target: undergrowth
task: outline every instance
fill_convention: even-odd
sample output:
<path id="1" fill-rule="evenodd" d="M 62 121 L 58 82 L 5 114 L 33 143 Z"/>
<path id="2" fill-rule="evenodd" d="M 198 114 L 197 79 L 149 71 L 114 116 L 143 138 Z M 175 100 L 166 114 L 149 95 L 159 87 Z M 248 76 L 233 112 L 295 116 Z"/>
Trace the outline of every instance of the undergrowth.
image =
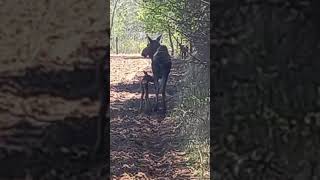
<path id="1" fill-rule="evenodd" d="M 184 76 L 179 88 L 180 89 L 178 106 L 172 111 L 171 116 L 176 121 L 177 125 L 176 130 L 182 138 L 181 148 L 187 152 L 187 158 L 189 166 L 194 170 L 196 176 L 202 179 L 209 179 L 209 171 L 210 133 L 210 93 L 209 95 L 210 87 L 209 67 L 203 65 L 186 63 L 184 67 Z"/>

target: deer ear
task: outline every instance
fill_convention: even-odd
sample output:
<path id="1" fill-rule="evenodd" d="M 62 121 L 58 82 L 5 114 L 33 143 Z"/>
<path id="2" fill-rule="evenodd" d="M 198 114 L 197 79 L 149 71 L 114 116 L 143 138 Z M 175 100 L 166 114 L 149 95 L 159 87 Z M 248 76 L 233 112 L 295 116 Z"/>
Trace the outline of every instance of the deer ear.
<path id="1" fill-rule="evenodd" d="M 162 37 L 162 33 L 160 36 L 156 38 L 156 39 L 159 43 Z"/>
<path id="2" fill-rule="evenodd" d="M 150 43 L 152 40 L 148 35 L 147 35 L 146 35 Z"/>

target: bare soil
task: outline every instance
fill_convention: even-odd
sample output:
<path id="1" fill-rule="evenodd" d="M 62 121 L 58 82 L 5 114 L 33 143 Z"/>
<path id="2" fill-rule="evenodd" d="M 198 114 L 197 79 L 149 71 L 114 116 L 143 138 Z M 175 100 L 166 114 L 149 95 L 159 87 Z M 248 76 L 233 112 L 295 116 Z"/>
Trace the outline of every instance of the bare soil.
<path id="1" fill-rule="evenodd" d="M 185 152 L 179 150 L 179 139 L 175 131 L 175 122 L 171 119 L 157 112 L 153 112 L 149 115 L 138 113 L 140 98 L 139 80 L 143 77 L 143 69 L 152 75 L 150 59 L 143 59 L 133 56 L 111 56 L 111 129 L 110 133 L 111 137 L 111 168 L 112 178 L 118 180 L 141 179 L 145 180 L 152 179 L 171 179 L 197 179 L 192 176 L 192 170 L 187 167 L 186 163 Z M 179 60 L 174 59 L 167 90 L 168 110 L 168 115 L 176 104 L 177 86 L 182 75 Z M 152 83 L 150 90 L 151 90 L 151 102 L 154 103 L 154 87 Z"/>

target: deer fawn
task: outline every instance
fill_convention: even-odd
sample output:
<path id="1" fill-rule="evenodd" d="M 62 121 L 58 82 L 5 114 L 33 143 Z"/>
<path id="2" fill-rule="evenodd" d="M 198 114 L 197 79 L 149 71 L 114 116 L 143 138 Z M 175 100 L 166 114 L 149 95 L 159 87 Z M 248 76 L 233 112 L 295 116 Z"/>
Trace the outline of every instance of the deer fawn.
<path id="1" fill-rule="evenodd" d="M 147 73 L 148 72 L 143 71 L 144 73 L 144 75 L 140 82 L 141 94 L 141 98 L 139 111 L 142 112 L 142 110 L 144 105 L 144 111 L 145 113 L 149 113 L 150 111 L 149 93 L 149 89 L 148 86 L 149 82 L 153 82 L 154 81 L 152 76 Z"/>
<path id="2" fill-rule="evenodd" d="M 189 50 L 187 45 L 180 45 L 181 58 L 184 59 L 186 59 L 187 55 L 187 53 Z"/>

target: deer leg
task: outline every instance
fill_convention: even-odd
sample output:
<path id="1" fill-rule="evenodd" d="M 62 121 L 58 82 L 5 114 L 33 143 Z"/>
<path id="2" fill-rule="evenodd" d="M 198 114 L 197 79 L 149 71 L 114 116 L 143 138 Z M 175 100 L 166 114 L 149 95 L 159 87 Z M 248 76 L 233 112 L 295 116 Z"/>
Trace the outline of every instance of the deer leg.
<path id="1" fill-rule="evenodd" d="M 140 83 L 141 91 L 141 98 L 140 103 L 139 112 L 141 112 L 143 107 L 144 101 L 144 95 L 145 91 L 143 83 Z"/>
<path id="2" fill-rule="evenodd" d="M 162 99 L 162 103 L 164 114 L 166 111 L 166 89 L 167 77 L 164 77 L 162 81 L 161 86 Z"/>
<path id="3" fill-rule="evenodd" d="M 158 99 L 160 98 L 158 98 L 160 87 L 159 89 L 159 84 L 157 76 L 156 78 L 155 76 L 154 81 L 156 92 L 156 101 L 155 108 L 154 108 L 156 112 L 158 109 Z"/>
<path id="4" fill-rule="evenodd" d="M 145 112 L 149 113 L 150 111 L 149 95 L 148 87 L 148 83 L 146 83 L 145 86 L 145 92 L 146 90 L 145 97 L 145 109 L 146 107 Z"/>

